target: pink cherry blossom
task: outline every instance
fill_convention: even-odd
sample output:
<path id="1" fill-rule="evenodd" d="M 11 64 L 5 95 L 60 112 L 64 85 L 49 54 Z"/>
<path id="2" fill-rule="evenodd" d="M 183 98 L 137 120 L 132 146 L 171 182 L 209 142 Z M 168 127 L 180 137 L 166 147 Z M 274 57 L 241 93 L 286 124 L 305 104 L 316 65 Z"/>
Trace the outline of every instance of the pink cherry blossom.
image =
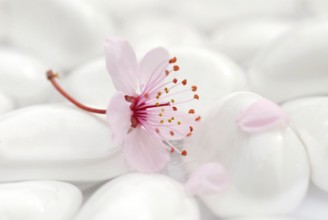
<path id="1" fill-rule="evenodd" d="M 189 103 L 200 98 L 196 93 L 197 87 L 193 85 L 189 86 L 186 79 L 179 80 L 179 66 L 176 65 L 176 58 L 170 58 L 168 52 L 162 48 L 156 48 L 148 52 L 138 65 L 135 53 L 130 45 L 127 41 L 116 38 L 108 38 L 105 45 L 107 69 L 118 92 L 111 99 L 107 109 L 107 115 L 108 121 L 112 129 L 112 137 L 115 144 L 122 145 L 125 158 L 129 165 L 139 171 L 144 172 L 155 172 L 164 168 L 170 158 L 170 152 L 177 152 L 185 156 L 187 153 L 186 149 L 181 151 L 171 144 L 170 140 L 181 140 L 191 135 L 193 131 L 195 123 L 200 120 L 200 116 L 195 115 L 195 110 L 191 109 L 186 112 L 180 111 L 180 105 Z M 178 100 L 177 98 L 180 93 L 190 93 L 190 97 L 186 100 Z"/>

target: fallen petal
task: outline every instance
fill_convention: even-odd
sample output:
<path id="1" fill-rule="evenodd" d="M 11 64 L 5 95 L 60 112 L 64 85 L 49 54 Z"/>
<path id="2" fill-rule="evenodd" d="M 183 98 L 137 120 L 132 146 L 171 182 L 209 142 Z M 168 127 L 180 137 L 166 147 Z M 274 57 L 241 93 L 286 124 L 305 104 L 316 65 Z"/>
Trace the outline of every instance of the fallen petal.
<path id="1" fill-rule="evenodd" d="M 210 163 L 206 163 L 202 165 L 192 172 L 187 182 L 186 183 L 186 189 L 189 194 L 194 195 L 208 195 L 218 193 L 224 190 L 226 187 L 228 183 L 228 179 L 227 174 L 225 170 L 222 165 L 221 165 L 217 163 L 214 162 Z"/>
<path id="2" fill-rule="evenodd" d="M 243 110 L 237 120 L 239 127 L 244 131 L 252 133 L 261 132 L 273 127 L 280 125 L 283 129 L 288 123 L 288 116 L 281 107 L 269 100 L 265 99 L 260 99 L 251 104 L 247 108 Z"/>

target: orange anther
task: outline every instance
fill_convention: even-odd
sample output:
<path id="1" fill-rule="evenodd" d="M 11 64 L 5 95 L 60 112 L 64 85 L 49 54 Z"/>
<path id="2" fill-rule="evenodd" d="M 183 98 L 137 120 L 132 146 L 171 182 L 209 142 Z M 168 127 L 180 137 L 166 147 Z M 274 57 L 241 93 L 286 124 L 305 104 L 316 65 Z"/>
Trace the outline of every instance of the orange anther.
<path id="1" fill-rule="evenodd" d="M 173 136 L 174 136 L 174 132 L 172 131 L 170 131 L 170 135 Z"/>
<path id="2" fill-rule="evenodd" d="M 170 59 L 169 62 L 171 64 L 176 62 L 178 60 L 176 59 L 178 58 L 174 57 Z"/>
<path id="3" fill-rule="evenodd" d="M 177 107 L 173 106 L 172 109 L 175 111 L 177 111 Z"/>
<path id="4" fill-rule="evenodd" d="M 191 109 L 187 112 L 190 114 L 194 114 L 195 112 L 195 110 L 193 109 Z"/>
<path id="5" fill-rule="evenodd" d="M 178 81 L 175 77 L 173 80 L 173 84 L 174 82 L 176 84 Z"/>
<path id="6" fill-rule="evenodd" d="M 195 94 L 194 96 L 194 100 L 195 99 L 199 100 L 199 95 Z"/>
<path id="7" fill-rule="evenodd" d="M 197 91 L 197 86 L 194 85 L 191 87 L 193 92 Z"/>
<path id="8" fill-rule="evenodd" d="M 200 121 L 201 119 L 201 117 L 199 116 L 195 118 L 195 121 Z"/>
<path id="9" fill-rule="evenodd" d="M 182 156 L 187 156 L 187 151 L 185 150 L 184 149 L 181 153 Z"/>
<path id="10" fill-rule="evenodd" d="M 180 69 L 178 65 L 174 65 L 173 68 L 174 71 L 178 71 Z"/>
<path id="11" fill-rule="evenodd" d="M 187 80 L 185 78 L 182 82 L 183 85 L 186 85 L 187 84 Z"/>

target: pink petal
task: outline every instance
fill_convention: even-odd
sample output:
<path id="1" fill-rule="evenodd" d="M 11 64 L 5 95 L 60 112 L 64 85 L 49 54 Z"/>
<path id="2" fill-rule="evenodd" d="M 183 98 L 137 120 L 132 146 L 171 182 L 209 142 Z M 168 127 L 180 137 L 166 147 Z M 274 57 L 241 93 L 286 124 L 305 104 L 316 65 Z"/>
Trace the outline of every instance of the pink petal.
<path id="1" fill-rule="evenodd" d="M 128 42 L 122 39 L 116 38 L 107 38 L 105 45 L 106 59 L 107 69 L 117 90 L 124 92 L 127 94 L 134 94 L 137 88 L 138 76 L 137 77 L 138 72 L 136 56 L 132 48 Z"/>
<path id="2" fill-rule="evenodd" d="M 149 133 L 141 127 L 137 127 L 130 132 L 127 137 L 124 144 L 124 155 L 126 160 L 129 165 L 138 171 L 143 172 L 155 172 L 159 171 L 164 168 L 169 160 L 169 153 L 162 142 Z"/>
<path id="3" fill-rule="evenodd" d="M 199 195 L 197 196 L 203 195 L 221 192 L 222 191 L 227 187 L 228 181 L 228 177 L 226 172 L 224 168 L 220 164 L 212 162 L 213 163 L 207 163 L 202 165 L 195 170 L 190 176 L 185 186 L 187 191 L 190 195 Z"/>
<path id="4" fill-rule="evenodd" d="M 242 112 L 237 120 L 237 123 L 241 129 L 247 132 L 253 133 L 260 132 L 278 125 L 285 127 L 288 123 L 288 115 L 283 111 L 281 107 L 269 100 L 265 99 L 260 99 L 252 104 Z"/>
<path id="5" fill-rule="evenodd" d="M 139 66 L 139 76 L 140 88 L 143 88 L 151 77 L 153 73 L 153 78 L 162 72 L 163 72 L 163 68 L 164 68 L 169 64 L 168 62 L 170 58 L 168 52 L 163 48 L 158 47 L 160 48 L 157 48 L 153 49 L 146 54 L 142 60 Z"/>
<path id="6" fill-rule="evenodd" d="M 107 111 L 107 118 L 112 131 L 112 139 L 114 144 L 118 145 L 122 145 L 123 143 L 124 138 L 127 136 L 129 128 L 131 127 L 131 118 L 132 112 L 130 109 L 130 103 L 128 103 L 125 99 L 125 95 L 121 92 L 117 92 L 111 99 L 108 106 Z"/>

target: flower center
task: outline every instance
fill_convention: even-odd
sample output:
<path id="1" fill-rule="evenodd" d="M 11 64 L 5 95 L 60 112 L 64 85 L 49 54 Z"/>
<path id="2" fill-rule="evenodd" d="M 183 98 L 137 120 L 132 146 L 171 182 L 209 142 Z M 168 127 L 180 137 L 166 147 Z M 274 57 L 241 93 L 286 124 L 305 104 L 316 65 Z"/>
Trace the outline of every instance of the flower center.
<path id="1" fill-rule="evenodd" d="M 179 105 L 185 104 L 198 99 L 200 95 L 196 94 L 197 88 L 195 85 L 189 86 L 187 79 L 179 80 L 175 77 L 170 79 L 171 73 L 179 71 L 179 66 L 173 65 L 176 61 L 176 57 L 169 60 L 168 64 L 163 66 L 163 69 L 156 70 L 151 76 L 139 95 L 135 96 L 126 95 L 125 100 L 130 103 L 131 103 L 130 108 L 132 112 L 131 121 L 131 127 L 135 128 L 140 125 L 160 139 L 168 146 L 171 152 L 178 151 L 184 156 L 188 153 L 185 151 L 180 151 L 169 142 L 169 140 L 179 140 L 191 136 L 193 130 L 193 123 L 200 121 L 200 116 L 194 116 L 196 113 L 194 109 L 190 109 L 185 112 L 178 110 Z"/>

